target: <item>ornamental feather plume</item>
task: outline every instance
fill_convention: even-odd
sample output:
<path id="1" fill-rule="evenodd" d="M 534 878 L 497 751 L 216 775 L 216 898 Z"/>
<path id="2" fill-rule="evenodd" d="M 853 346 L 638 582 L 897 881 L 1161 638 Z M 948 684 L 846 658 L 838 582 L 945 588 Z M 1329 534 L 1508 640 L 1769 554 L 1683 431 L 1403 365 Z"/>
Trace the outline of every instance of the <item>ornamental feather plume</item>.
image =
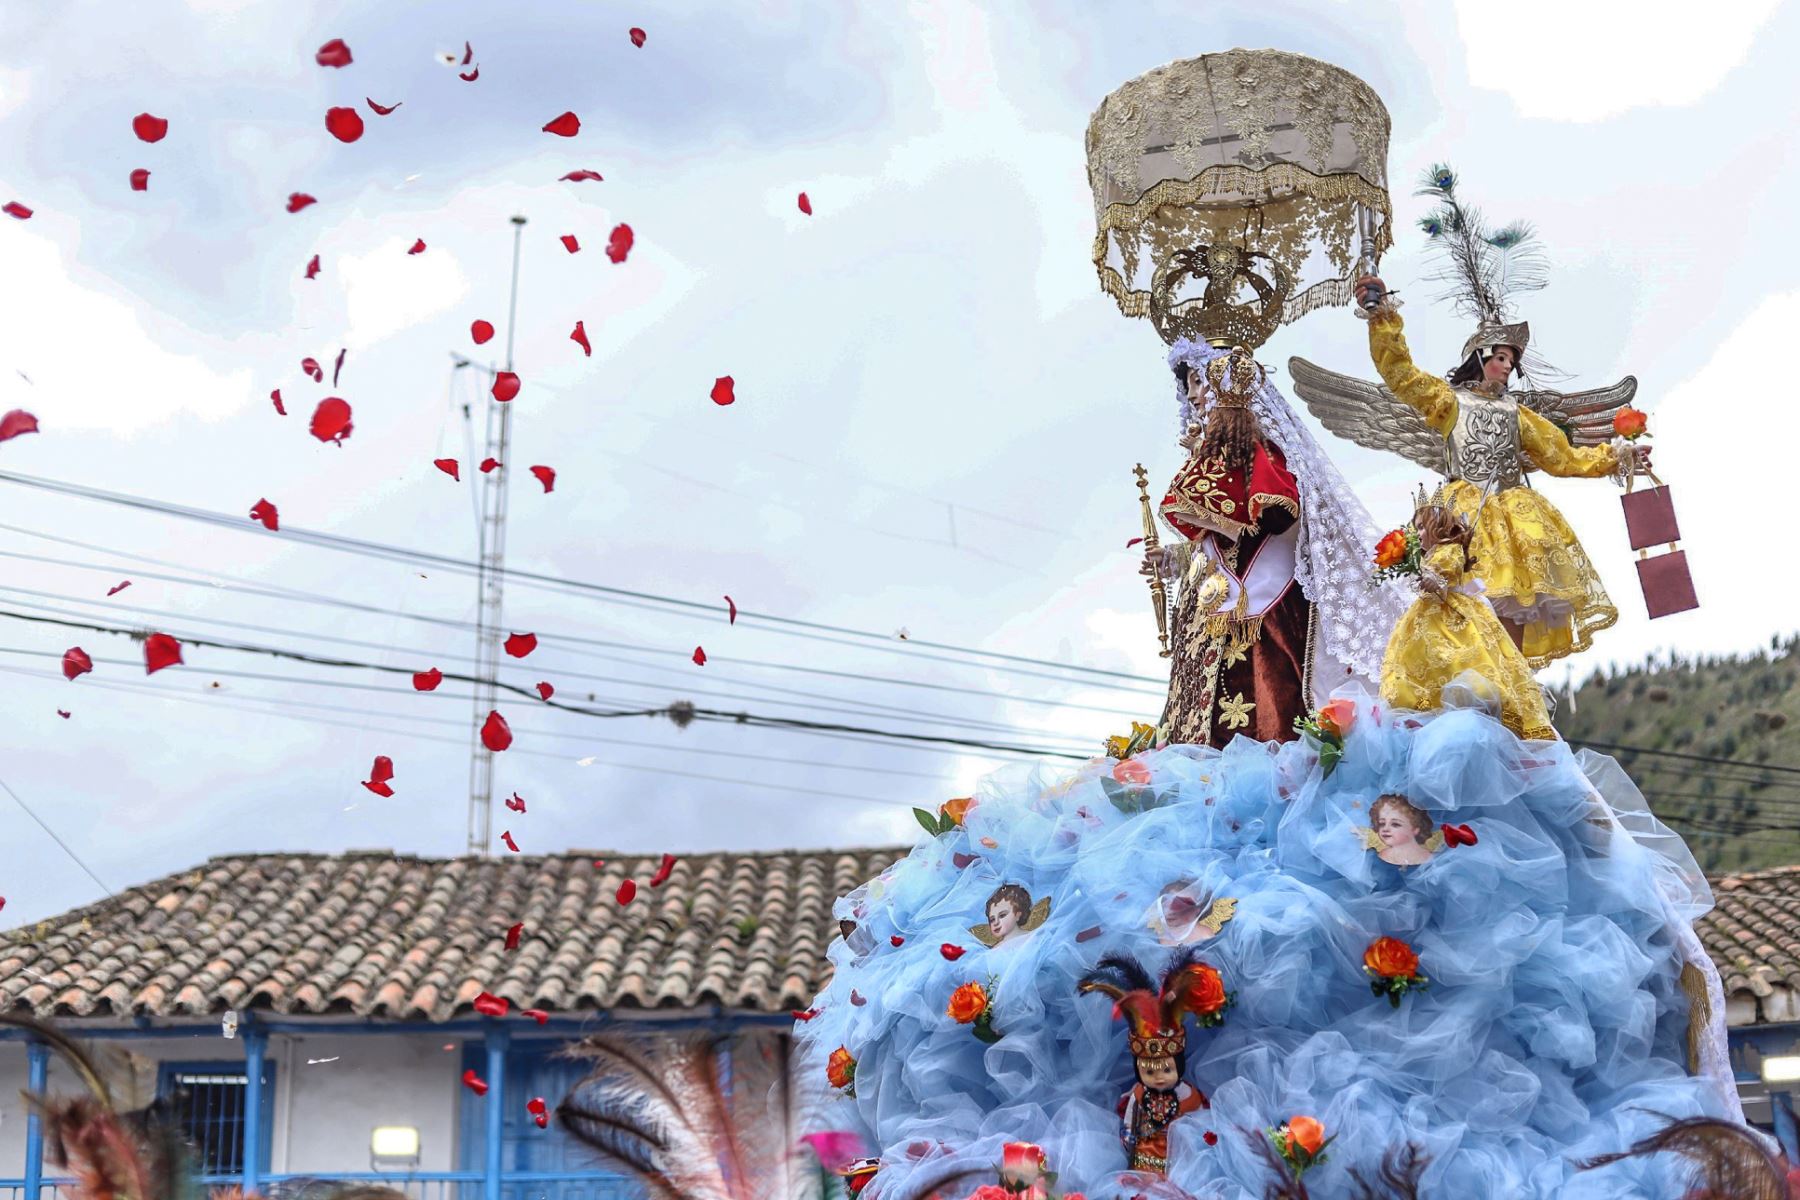
<path id="1" fill-rule="evenodd" d="M 1678 1119 L 1655 1112 L 1667 1122 L 1663 1128 L 1633 1144 L 1629 1149 L 1588 1159 L 1577 1165 L 1585 1171 L 1627 1159 L 1647 1157 L 1668 1151 L 1688 1159 L 1691 1165 L 1685 1200 L 1789 1200 L 1800 1195 L 1800 1172 L 1791 1172 L 1786 1163 L 1768 1150 L 1761 1139 L 1748 1128 L 1715 1118 L 1699 1117 Z"/>
<path id="2" fill-rule="evenodd" d="M 726 1037 L 702 1033 L 654 1038 L 599 1033 L 566 1049 L 566 1056 L 590 1062 L 593 1068 L 557 1106 L 558 1118 L 571 1136 L 632 1173 L 647 1189 L 651 1200 L 751 1200 L 791 1194 L 801 1173 L 789 1148 L 796 1142 L 787 1129 L 795 1114 L 790 1103 L 792 1075 L 787 1040 L 779 1037 L 742 1036 L 729 1039 L 732 1084 L 727 1092 L 722 1059 Z M 783 1130 L 783 1136 L 770 1137 L 770 1129 Z"/>
<path id="3" fill-rule="evenodd" d="M 1432 1160 L 1416 1143 L 1408 1142 L 1388 1148 L 1377 1171 L 1374 1184 L 1370 1183 L 1356 1167 L 1349 1167 L 1349 1173 L 1357 1188 L 1353 1200 L 1420 1200 L 1419 1180 Z"/>

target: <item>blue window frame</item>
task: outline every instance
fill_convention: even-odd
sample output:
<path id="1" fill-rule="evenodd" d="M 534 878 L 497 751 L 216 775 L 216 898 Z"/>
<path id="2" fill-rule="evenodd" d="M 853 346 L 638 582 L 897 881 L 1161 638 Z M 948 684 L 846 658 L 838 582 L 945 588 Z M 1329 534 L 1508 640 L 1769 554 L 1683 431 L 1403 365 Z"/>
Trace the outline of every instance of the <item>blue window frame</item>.
<path id="1" fill-rule="evenodd" d="M 562 1038 L 513 1041 L 506 1055 L 506 1111 L 503 1116 L 503 1169 L 508 1172 L 561 1174 L 564 1178 L 534 1183 L 528 1189 L 509 1183 L 502 1190 L 507 1200 L 638 1200 L 643 1192 L 632 1179 L 602 1164 L 595 1152 L 566 1134 L 554 1118 L 554 1107 L 586 1072 L 585 1064 L 555 1057 L 555 1051 L 566 1043 Z M 459 1166 L 466 1170 L 480 1170 L 483 1162 L 486 1108 L 494 1093 L 479 1097 L 462 1087 Z M 464 1043 L 464 1066 L 483 1076 L 486 1070 L 485 1047 L 479 1042 Z M 547 1128 L 539 1129 L 525 1107 L 529 1098 L 542 1096 L 553 1113 Z"/>
<path id="2" fill-rule="evenodd" d="M 165 1062 L 159 1065 L 157 1098 L 196 1150 L 196 1171 L 205 1176 L 242 1174 L 246 1164 L 244 1140 L 247 1082 L 246 1063 L 241 1059 Z M 265 1116 L 258 1156 L 258 1166 L 265 1169 L 270 1159 L 274 1122 Z M 264 1062 L 264 1097 L 273 1096 L 274 1063 Z"/>

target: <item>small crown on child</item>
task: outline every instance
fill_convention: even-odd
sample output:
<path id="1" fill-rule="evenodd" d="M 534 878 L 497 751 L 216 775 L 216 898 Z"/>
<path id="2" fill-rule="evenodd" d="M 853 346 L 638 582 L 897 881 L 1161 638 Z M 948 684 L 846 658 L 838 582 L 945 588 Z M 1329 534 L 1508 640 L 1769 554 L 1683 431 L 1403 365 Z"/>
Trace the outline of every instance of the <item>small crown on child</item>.
<path id="1" fill-rule="evenodd" d="M 1227 354 L 1217 356 L 1207 363 L 1205 370 L 1208 389 L 1221 407 L 1248 407 L 1255 391 L 1262 379 L 1262 370 L 1246 347 L 1236 346 Z"/>

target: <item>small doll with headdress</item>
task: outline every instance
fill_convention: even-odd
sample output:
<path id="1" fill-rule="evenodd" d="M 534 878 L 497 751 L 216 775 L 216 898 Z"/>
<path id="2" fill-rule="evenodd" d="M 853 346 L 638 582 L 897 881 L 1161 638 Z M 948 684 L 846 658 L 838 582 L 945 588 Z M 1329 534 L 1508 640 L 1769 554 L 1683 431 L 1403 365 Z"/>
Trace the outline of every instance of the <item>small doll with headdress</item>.
<path id="1" fill-rule="evenodd" d="M 1417 578 L 1420 594 L 1394 627 L 1384 658 L 1380 694 L 1391 706 L 1425 712 L 1442 706 L 1444 689 L 1453 682 L 1474 683 L 1477 694 L 1492 703 L 1500 720 L 1519 737 L 1530 739 L 1556 739 L 1539 686 L 1526 659 L 1483 594 L 1470 548 L 1474 521 L 1463 518 L 1440 495 L 1427 501 L 1421 491 L 1412 522 L 1418 533 L 1420 557 Z"/>
<path id="2" fill-rule="evenodd" d="M 1128 1045 L 1134 1061 L 1135 1083 L 1118 1101 L 1122 1140 L 1128 1152 L 1130 1170 L 1166 1177 L 1168 1166 L 1168 1129 L 1180 1117 L 1211 1105 L 1205 1094 L 1181 1078 L 1186 1073 L 1186 1018 L 1192 1014 L 1204 1027 L 1218 1025 L 1232 1001 L 1217 970 L 1199 959 L 1197 947 L 1190 947 L 1175 958 L 1159 990 L 1139 962 L 1125 955 L 1107 955 L 1077 983 L 1080 993 L 1100 992 L 1115 999 L 1115 1014 L 1124 1016 L 1128 1024 Z"/>

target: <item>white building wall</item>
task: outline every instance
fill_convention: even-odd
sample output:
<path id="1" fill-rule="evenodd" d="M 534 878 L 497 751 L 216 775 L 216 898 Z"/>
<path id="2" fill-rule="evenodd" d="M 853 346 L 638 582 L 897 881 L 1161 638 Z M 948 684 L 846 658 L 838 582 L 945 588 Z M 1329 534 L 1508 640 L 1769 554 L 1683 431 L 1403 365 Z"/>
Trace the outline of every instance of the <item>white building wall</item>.
<path id="1" fill-rule="evenodd" d="M 369 1171 L 370 1132 L 378 1125 L 410 1125 L 420 1130 L 422 1171 L 455 1170 L 462 1039 L 438 1034 L 352 1035 L 323 1033 L 269 1037 L 267 1056 L 275 1071 L 268 1109 L 274 1127 L 269 1169 L 276 1173 L 325 1173 Z M 216 1036 L 84 1042 L 84 1046 L 100 1062 L 121 1109 L 140 1107 L 154 1099 L 159 1065 L 164 1061 L 243 1063 L 243 1042 Z M 21 1095 L 29 1078 L 24 1044 L 0 1041 L 0 1178 L 19 1178 L 24 1174 L 26 1109 Z M 48 1089 L 53 1094 L 72 1094 L 81 1085 L 52 1053 Z"/>

